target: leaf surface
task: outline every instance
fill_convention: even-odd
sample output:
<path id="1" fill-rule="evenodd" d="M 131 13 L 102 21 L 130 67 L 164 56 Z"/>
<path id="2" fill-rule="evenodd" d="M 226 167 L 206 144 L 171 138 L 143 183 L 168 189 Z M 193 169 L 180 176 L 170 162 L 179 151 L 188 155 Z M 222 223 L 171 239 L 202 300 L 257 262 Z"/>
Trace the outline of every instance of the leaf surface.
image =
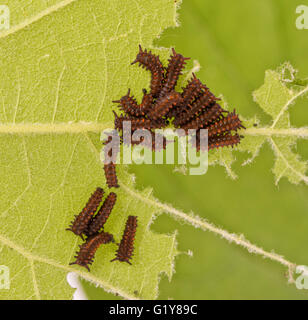
<path id="1" fill-rule="evenodd" d="M 138 50 L 139 43 L 148 49 L 164 29 L 176 25 L 176 3 L 172 0 L 143 1 L 101 0 L 30 1 L 9 1 L 12 18 L 11 29 L 0 33 L 0 143 L 1 151 L 0 158 L 2 189 L 0 196 L 0 264 L 10 267 L 11 289 L 0 291 L 1 299 L 71 299 L 73 290 L 66 281 L 67 273 L 71 271 L 105 289 L 129 299 L 139 298 L 152 299 L 158 295 L 158 277 L 162 272 L 171 278 L 176 250 L 175 235 L 157 234 L 149 229 L 152 219 L 162 211 L 146 202 L 147 198 L 153 200 L 150 189 L 139 192 L 134 190 L 133 177 L 120 165 L 118 171 L 121 188 L 117 189 L 118 201 L 105 227 L 106 231 L 113 233 L 117 241 L 120 241 L 128 214 L 137 215 L 139 223 L 132 266 L 118 262 L 110 263 L 117 247 L 112 243 L 99 249 L 90 273 L 77 266 L 69 266 L 81 241 L 73 233 L 65 231 L 75 214 L 79 213 L 96 187 L 100 186 L 107 190 L 99 154 L 101 148 L 100 133 L 103 129 L 112 127 L 112 100 L 125 95 L 129 86 L 138 98 L 149 82 L 149 74 L 136 66 L 130 66 Z M 160 49 L 165 60 L 169 51 Z"/>

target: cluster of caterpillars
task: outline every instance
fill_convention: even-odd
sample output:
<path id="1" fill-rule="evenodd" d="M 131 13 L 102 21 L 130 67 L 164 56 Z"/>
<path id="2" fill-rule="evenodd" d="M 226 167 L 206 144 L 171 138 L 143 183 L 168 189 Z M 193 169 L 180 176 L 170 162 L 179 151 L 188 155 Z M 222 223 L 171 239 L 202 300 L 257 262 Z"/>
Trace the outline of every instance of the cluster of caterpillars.
<path id="1" fill-rule="evenodd" d="M 93 264 L 95 254 L 98 248 L 103 244 L 107 244 L 111 242 L 115 242 L 113 235 L 104 230 L 104 226 L 111 213 L 116 202 L 117 196 L 114 192 L 110 192 L 103 202 L 101 206 L 100 205 L 104 196 L 104 190 L 98 187 L 89 199 L 86 205 L 78 215 L 76 215 L 70 226 L 67 230 L 71 231 L 76 235 L 81 237 L 85 242 L 79 246 L 80 249 L 75 256 L 76 260 L 69 264 L 77 264 L 88 269 L 90 272 L 89 265 Z M 137 225 L 137 216 L 129 216 L 127 220 L 121 242 L 118 244 L 118 248 L 116 252 L 116 257 L 112 261 L 117 260 L 131 264 L 130 259 L 132 258 L 134 249 L 134 242 Z"/>
<path id="2" fill-rule="evenodd" d="M 177 129 L 183 129 L 187 136 L 191 129 L 197 130 L 195 134 L 196 142 L 195 147 L 199 151 L 202 146 L 200 136 L 200 129 L 208 129 L 208 150 L 217 149 L 221 147 L 238 145 L 243 137 L 236 132 L 240 129 L 245 129 L 241 121 L 235 111 L 229 112 L 223 109 L 218 103 L 219 99 L 194 74 L 182 91 L 177 93 L 176 88 L 178 80 L 181 75 L 186 63 L 189 58 L 186 58 L 172 49 L 172 54 L 169 60 L 168 66 L 164 67 L 159 57 L 150 51 L 144 50 L 139 45 L 139 52 L 133 64 L 137 63 L 151 73 L 150 93 L 143 89 L 143 96 L 142 101 L 139 105 L 129 89 L 127 94 L 120 99 L 113 102 L 118 104 L 124 114 L 118 115 L 114 111 L 115 119 L 114 123 L 116 131 L 118 130 L 123 142 L 123 125 L 124 121 L 130 121 L 132 136 L 137 129 L 148 129 L 151 133 L 152 139 L 146 141 L 141 137 L 140 141 L 129 140 L 132 145 L 137 145 L 141 143 L 155 151 L 160 151 L 159 147 L 165 149 L 168 142 L 166 138 L 154 132 L 157 129 L 162 129 L 171 124 Z M 107 183 L 109 188 L 119 188 L 116 172 L 116 165 L 114 160 L 109 163 L 104 165 L 104 169 Z M 116 159 L 116 153 L 120 151 L 115 149 L 115 153 L 111 158 Z M 111 137 L 105 142 L 107 143 L 111 141 Z M 161 143 L 156 143 L 156 139 L 160 141 Z"/>
<path id="3" fill-rule="evenodd" d="M 183 129 L 187 136 L 190 129 L 196 129 L 196 149 L 200 151 L 200 129 L 208 129 L 208 149 L 217 149 L 221 147 L 237 145 L 243 137 L 238 134 L 237 130 L 245 128 L 235 111 L 229 112 L 223 109 L 218 103 L 219 99 L 193 74 L 192 78 L 180 93 L 176 91 L 177 82 L 188 59 L 184 57 L 173 49 L 168 65 L 164 67 L 160 60 L 159 56 L 155 55 L 139 46 L 139 52 L 133 64 L 138 63 L 142 67 L 151 72 L 150 93 L 143 89 L 143 97 L 140 105 L 129 92 L 119 100 L 115 101 L 124 113 L 118 116 L 115 112 L 115 128 L 123 139 L 123 121 L 131 121 L 131 135 L 138 129 L 148 129 L 152 135 L 152 140 L 148 142 L 141 139 L 137 142 L 131 141 L 134 146 L 143 142 L 154 151 L 159 151 L 154 139 L 159 136 L 153 130 L 162 129 L 172 124 L 175 128 Z M 117 197 L 114 192 L 109 193 L 102 205 L 98 208 L 104 196 L 104 190 L 98 187 L 90 198 L 84 209 L 75 218 L 68 230 L 86 240 L 75 257 L 76 261 L 71 263 L 86 267 L 89 271 L 89 267 L 93 262 L 94 256 L 98 248 L 103 244 L 115 242 L 112 234 L 104 231 L 104 226 L 116 202 Z M 115 258 L 110 261 L 117 260 L 131 264 L 130 260 L 133 256 L 135 235 L 137 226 L 137 216 L 128 216 L 122 239 L 118 246 Z M 118 150 L 115 150 L 115 154 L 111 155 L 112 161 L 103 165 L 107 184 L 109 188 L 119 188 L 115 161 Z M 164 143 L 159 147 L 165 149 L 168 142 L 165 137 L 160 137 Z M 105 143 L 111 142 L 111 135 Z"/>
<path id="4" fill-rule="evenodd" d="M 171 124 L 176 128 L 184 129 L 187 136 L 190 129 L 196 129 L 196 147 L 199 152 L 200 148 L 200 129 L 208 129 L 208 150 L 228 146 L 234 146 L 238 144 L 243 136 L 238 135 L 237 130 L 241 128 L 245 129 L 241 121 L 235 111 L 229 112 L 223 109 L 218 103 L 219 99 L 193 74 L 192 78 L 180 93 L 176 91 L 177 82 L 185 66 L 186 62 L 190 58 L 186 58 L 172 49 L 173 53 L 169 60 L 168 66 L 164 67 L 160 60 L 159 56 L 155 55 L 150 51 L 144 50 L 139 45 L 139 52 L 135 60 L 132 64 L 139 63 L 140 66 L 151 72 L 151 81 L 149 93 L 143 88 L 143 98 L 141 104 L 138 104 L 135 98 L 130 94 L 130 90 L 120 100 L 114 101 L 124 113 L 118 116 L 115 112 L 115 127 L 123 136 L 123 121 L 131 121 L 131 129 L 133 134 L 135 130 L 144 129 L 150 130 L 153 134 L 154 139 L 154 129 L 162 129 Z M 157 152 L 155 141 L 148 146 Z M 165 148 L 167 141 L 164 140 L 163 148 Z M 137 144 L 143 141 L 131 142 Z"/>

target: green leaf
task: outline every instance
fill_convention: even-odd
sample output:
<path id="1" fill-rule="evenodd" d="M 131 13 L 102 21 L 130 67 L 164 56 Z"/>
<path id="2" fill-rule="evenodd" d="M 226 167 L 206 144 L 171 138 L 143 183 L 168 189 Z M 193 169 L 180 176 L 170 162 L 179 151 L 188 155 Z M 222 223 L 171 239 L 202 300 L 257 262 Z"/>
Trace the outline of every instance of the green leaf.
<path id="1" fill-rule="evenodd" d="M 239 147 L 240 150 L 252 152 L 253 157 L 246 162 L 251 162 L 256 156 L 265 141 L 268 141 L 274 152 L 276 158 L 273 170 L 275 177 L 275 182 L 277 185 L 282 177 L 286 177 L 291 182 L 297 184 L 301 182 L 308 184 L 307 169 L 307 161 L 302 161 L 299 156 L 293 150 L 298 139 L 303 138 L 308 139 L 308 127 L 298 128 L 291 127 L 289 112 L 290 107 L 294 104 L 301 98 L 307 99 L 308 85 L 299 85 L 299 83 L 304 84 L 305 82 L 296 78 L 296 71 L 289 63 L 285 63 L 276 71 L 270 70 L 266 71 L 264 85 L 254 92 L 254 99 L 259 105 L 272 119 L 272 123 L 268 126 L 260 127 L 256 128 L 248 124 L 249 129 L 242 133 L 247 136 L 243 143 Z M 255 119 L 254 123 L 259 123 Z"/>
<path id="2" fill-rule="evenodd" d="M 101 130 L 112 126 L 112 100 L 126 93 L 129 86 L 137 97 L 149 82 L 149 75 L 136 66 L 130 66 L 140 44 L 148 48 L 164 29 L 176 25 L 176 4 L 173 0 L 137 1 L 112 0 L 70 0 L 56 1 L 38 2 L 29 1 L 8 1 L 13 18 L 11 29 L 0 33 L 0 106 L 1 189 L 0 200 L 0 264 L 10 267 L 11 290 L 0 290 L 1 299 L 71 299 L 74 290 L 66 282 L 67 273 L 73 271 L 81 277 L 123 297 L 153 299 L 158 295 L 158 279 L 161 273 L 166 273 L 170 280 L 173 270 L 174 257 L 177 253 L 175 235 L 158 234 L 150 231 L 150 225 L 156 215 L 161 213 L 162 209 L 150 204 L 155 202 L 150 189 L 139 192 L 134 190 L 133 177 L 129 175 L 124 167 L 119 166 L 118 173 L 121 187 L 117 190 L 118 200 L 106 228 L 119 242 L 128 214 L 138 215 L 139 224 L 136 236 L 135 254 L 132 266 L 118 262 L 110 263 L 115 254 L 116 246 L 111 244 L 99 249 L 90 273 L 77 266 L 69 266 L 81 240 L 65 229 L 73 218 L 82 208 L 97 185 L 107 189 L 99 155 L 101 144 L 99 139 Z M 159 49 L 160 53 L 166 61 L 169 50 Z"/>

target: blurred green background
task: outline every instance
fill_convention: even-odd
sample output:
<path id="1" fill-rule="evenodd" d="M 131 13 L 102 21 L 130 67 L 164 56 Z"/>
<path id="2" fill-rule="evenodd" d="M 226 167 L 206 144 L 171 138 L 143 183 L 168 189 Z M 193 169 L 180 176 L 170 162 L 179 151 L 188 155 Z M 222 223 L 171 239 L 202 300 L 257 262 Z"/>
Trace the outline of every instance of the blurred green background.
<path id="1" fill-rule="evenodd" d="M 250 117 L 257 114 L 265 125 L 270 120 L 252 100 L 252 92 L 263 84 L 265 69 L 276 69 L 282 62 L 289 61 L 299 70 L 302 77 L 308 77 L 308 30 L 297 30 L 295 24 L 297 16 L 295 12 L 297 5 L 308 4 L 306 0 L 232 0 L 184 0 L 179 12 L 180 28 L 165 30 L 155 45 L 168 47 L 173 46 L 185 56 L 198 60 L 202 68 L 198 75 L 211 89 L 217 95 L 222 93 L 230 104 L 244 117 Z M 238 154 L 234 169 L 239 178 L 234 181 L 228 178 L 223 167 L 211 167 L 205 176 L 184 176 L 173 172 L 173 166 L 135 166 L 130 169 L 137 177 L 137 188 L 152 185 L 156 198 L 186 212 L 190 211 L 229 231 L 239 234 L 243 233 L 249 240 L 268 251 L 274 250 L 294 263 L 308 265 L 308 207 L 307 186 L 294 186 L 284 179 L 275 187 L 272 171 L 274 156 L 269 146 L 265 144 L 255 162 L 251 166 L 242 167 L 241 163 L 248 155 Z M 168 233 L 178 229 L 178 249 L 184 253 L 176 258 L 176 271 L 171 282 L 162 274 L 159 299 L 308 299 L 308 291 L 296 289 L 295 285 L 288 284 L 285 274 L 286 269 L 277 263 L 250 254 L 245 250 L 214 235 L 177 222 L 167 215 L 161 215 L 152 226 L 155 231 Z M 307 126 L 308 104 L 307 99 L 301 99 L 291 110 L 292 126 Z M 116 299 L 118 298 L 85 283 L 85 290 L 90 299 Z M 304 159 L 308 159 L 307 141 L 299 141 L 296 150 Z M 193 252 L 193 257 L 185 254 L 189 249 Z"/>

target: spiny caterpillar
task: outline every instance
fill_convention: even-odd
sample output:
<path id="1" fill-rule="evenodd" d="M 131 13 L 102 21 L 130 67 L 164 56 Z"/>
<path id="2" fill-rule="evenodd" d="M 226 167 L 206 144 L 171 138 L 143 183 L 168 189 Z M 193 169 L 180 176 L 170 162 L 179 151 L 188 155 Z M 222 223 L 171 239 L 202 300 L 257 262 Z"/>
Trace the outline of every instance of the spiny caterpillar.
<path id="1" fill-rule="evenodd" d="M 124 232 L 115 257 L 111 262 L 117 260 L 121 262 L 126 262 L 131 265 L 131 262 L 129 261 L 132 257 L 134 249 L 134 245 L 135 235 L 137 227 L 137 217 L 135 216 L 129 216 L 126 222 L 126 224 Z"/>
<path id="2" fill-rule="evenodd" d="M 105 175 L 107 184 L 109 188 L 119 188 L 119 186 L 116 172 L 116 168 L 115 163 L 111 162 L 109 164 L 105 164 L 104 167 Z"/>
<path id="3" fill-rule="evenodd" d="M 96 234 L 88 238 L 84 244 L 78 246 L 81 248 L 75 257 L 76 258 L 75 262 L 70 263 L 70 265 L 76 264 L 83 267 L 87 268 L 88 271 L 90 271 L 89 266 L 87 266 L 93 264 L 95 254 L 97 250 L 102 244 L 106 244 L 112 242 L 114 242 L 113 236 L 109 233 L 105 232 L 101 232 L 101 233 Z"/>
<path id="4" fill-rule="evenodd" d="M 83 240 L 83 235 L 84 231 L 88 228 L 88 225 L 92 217 L 96 211 L 102 199 L 104 194 L 104 190 L 103 189 L 98 187 L 89 199 L 86 205 L 82 210 L 79 215 L 75 215 L 75 220 L 71 223 L 70 227 L 65 230 L 67 230 L 71 231 L 78 236 L 80 236 Z"/>
<path id="5" fill-rule="evenodd" d="M 182 74 L 182 71 L 185 66 L 186 62 L 186 60 L 190 60 L 190 58 L 185 58 L 180 54 L 176 53 L 175 49 L 173 47 L 172 49 L 173 55 L 170 57 L 168 67 L 167 67 L 163 86 L 159 96 L 162 97 L 168 93 L 174 90 L 175 88 L 180 75 Z"/>
<path id="6" fill-rule="evenodd" d="M 111 192 L 107 197 L 100 208 L 99 209 L 96 215 L 92 218 L 86 231 L 87 236 L 90 236 L 95 234 L 99 232 L 104 226 L 116 202 L 117 196 L 114 192 Z"/>
<path id="7" fill-rule="evenodd" d="M 131 63 L 132 65 L 136 63 L 150 71 L 152 76 L 151 81 L 151 85 L 150 83 L 151 90 L 150 94 L 154 97 L 157 97 L 160 93 L 162 85 L 164 79 L 164 75 L 165 71 L 163 66 L 158 56 L 155 55 L 151 53 L 151 51 L 147 52 L 147 50 L 143 51 L 141 45 L 139 45 L 139 52 L 137 55 L 136 60 Z"/>
<path id="8" fill-rule="evenodd" d="M 158 99 L 157 100 L 153 107 L 148 113 L 149 118 L 154 120 L 158 120 L 158 119 L 167 115 L 170 110 L 177 105 L 183 104 L 182 103 L 182 98 L 180 94 L 177 92 L 173 91 Z"/>

